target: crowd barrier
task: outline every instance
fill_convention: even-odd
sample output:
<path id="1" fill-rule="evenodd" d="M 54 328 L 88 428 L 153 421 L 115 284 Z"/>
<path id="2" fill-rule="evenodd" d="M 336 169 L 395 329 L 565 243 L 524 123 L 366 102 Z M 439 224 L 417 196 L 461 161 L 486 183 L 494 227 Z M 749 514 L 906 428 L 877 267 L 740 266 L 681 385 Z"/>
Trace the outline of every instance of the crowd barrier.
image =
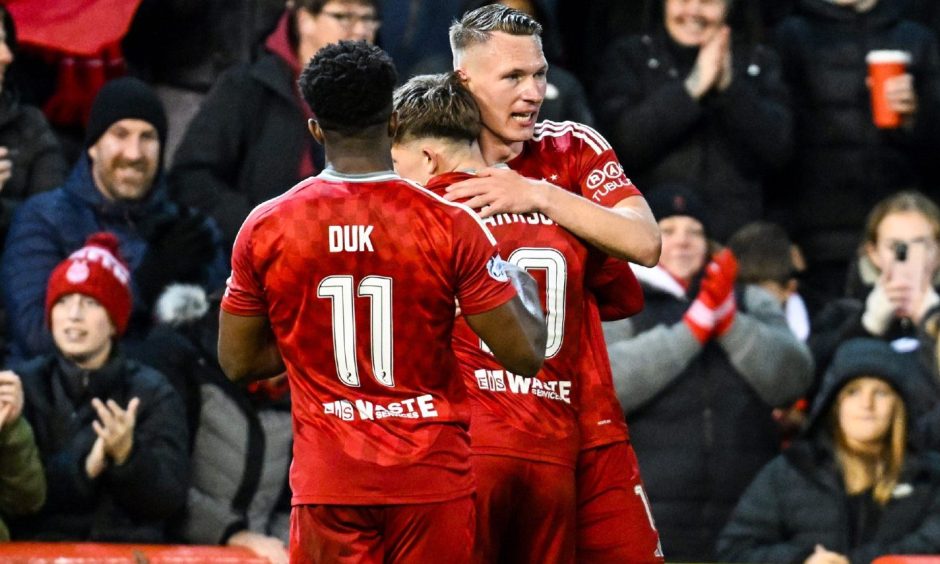
<path id="1" fill-rule="evenodd" d="M 247 548 L 235 547 L 177 545 L 155 545 L 88 543 L 14 542 L 0 543 L 0 564 L 211 564 L 266 564 L 267 560 L 257 556 Z"/>
<path id="2" fill-rule="evenodd" d="M 874 560 L 871 564 L 940 564 L 940 555 L 890 555 L 880 557 Z"/>

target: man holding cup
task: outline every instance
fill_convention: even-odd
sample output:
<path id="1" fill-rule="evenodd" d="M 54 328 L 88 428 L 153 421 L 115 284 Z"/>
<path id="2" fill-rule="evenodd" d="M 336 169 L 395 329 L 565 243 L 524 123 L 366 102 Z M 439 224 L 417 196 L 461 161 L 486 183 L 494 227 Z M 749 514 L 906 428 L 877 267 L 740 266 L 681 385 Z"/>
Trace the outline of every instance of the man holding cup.
<path id="1" fill-rule="evenodd" d="M 886 0 L 802 0 L 794 14 L 778 25 L 776 44 L 791 91 L 797 124 L 795 160 L 780 184 L 777 212 L 789 221 L 788 226 L 808 260 L 807 285 L 831 295 L 842 295 L 848 266 L 853 256 L 866 214 L 880 200 L 904 188 L 917 188 L 936 200 L 940 194 L 940 166 L 933 162 L 940 148 L 940 55 L 936 37 L 929 29 L 902 17 L 903 3 Z"/>

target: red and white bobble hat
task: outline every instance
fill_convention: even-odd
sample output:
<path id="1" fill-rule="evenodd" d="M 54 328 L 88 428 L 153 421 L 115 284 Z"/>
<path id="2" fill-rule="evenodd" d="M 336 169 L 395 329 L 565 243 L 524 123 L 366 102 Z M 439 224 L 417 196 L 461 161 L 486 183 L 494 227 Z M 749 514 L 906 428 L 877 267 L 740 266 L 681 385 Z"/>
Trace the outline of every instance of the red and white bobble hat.
<path id="1" fill-rule="evenodd" d="M 118 336 L 125 332 L 132 309 L 132 296 L 130 286 L 130 270 L 119 254 L 119 242 L 115 235 L 107 232 L 99 232 L 89 236 L 84 247 L 74 252 L 54 269 L 49 278 L 46 295 L 46 317 L 48 322 L 53 305 L 62 297 L 74 293 L 90 296 L 100 303 L 108 313 Z"/>

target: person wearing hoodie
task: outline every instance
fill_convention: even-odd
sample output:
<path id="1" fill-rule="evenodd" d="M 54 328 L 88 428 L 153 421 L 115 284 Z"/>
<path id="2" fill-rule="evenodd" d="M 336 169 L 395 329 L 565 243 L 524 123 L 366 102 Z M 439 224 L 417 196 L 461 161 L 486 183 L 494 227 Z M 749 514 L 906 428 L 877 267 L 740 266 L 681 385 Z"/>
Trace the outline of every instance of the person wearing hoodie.
<path id="1" fill-rule="evenodd" d="M 314 117 L 301 98 L 296 85 L 302 67 L 323 46 L 343 40 L 363 40 L 372 43 L 380 24 L 375 0 L 297 0 L 282 16 L 277 26 L 265 43 L 266 52 L 253 63 L 234 66 L 219 78 L 190 124 L 174 156 L 170 176 L 170 189 L 175 199 L 209 214 L 221 226 L 226 250 L 230 249 L 241 224 L 255 206 L 285 191 L 304 178 L 314 175 L 324 167 L 322 147 L 308 134 L 307 119 Z"/>
<path id="2" fill-rule="evenodd" d="M 772 409 L 789 405 L 809 386 L 814 368 L 808 348 L 790 331 L 778 300 L 761 288 L 736 284 L 736 260 L 729 250 L 721 250 L 709 259 L 705 207 L 693 192 L 673 184 L 652 189 L 647 200 L 659 221 L 663 242 L 660 263 L 652 268 L 633 267 L 645 293 L 646 308 L 634 317 L 603 324 L 617 394 L 630 428 L 631 441 L 642 464 L 646 488 L 666 557 L 677 561 L 713 561 L 715 539 L 739 496 L 758 470 L 778 452 L 779 442 Z"/>
<path id="3" fill-rule="evenodd" d="M 777 211 L 791 223 L 787 226 L 805 254 L 808 263 L 807 280 L 811 286 L 826 290 L 830 296 L 842 296 L 847 269 L 852 260 L 867 213 L 878 201 L 902 189 L 918 188 L 935 200 L 940 196 L 936 155 L 940 149 L 940 53 L 936 36 L 927 27 L 902 18 L 907 2 L 882 0 L 799 0 L 795 13 L 778 25 L 775 42 L 791 92 L 797 122 L 795 159 L 780 180 L 787 196 Z M 901 127 L 881 130 L 873 123 L 865 57 L 871 50 L 903 50 L 912 57 L 906 73 L 885 83 L 889 105 L 903 117 Z"/>
<path id="4" fill-rule="evenodd" d="M 940 456 L 934 451 L 918 451 L 911 443 L 910 407 L 915 392 L 908 386 L 911 374 L 920 368 L 910 353 L 899 353 L 883 340 L 857 337 L 840 345 L 813 406 L 805 436 L 763 468 L 744 494 L 718 541 L 717 552 L 723 562 L 831 564 L 868 564 L 879 556 L 895 554 L 937 554 L 940 549 Z"/>
<path id="5" fill-rule="evenodd" d="M 122 253 L 128 260 L 135 300 L 132 318 L 125 340 L 140 340 L 152 323 L 151 306 L 164 287 L 172 282 L 189 282 L 211 287 L 220 286 L 228 273 L 217 228 L 211 220 L 169 201 L 163 184 L 162 149 L 167 129 L 164 108 L 150 87 L 138 79 L 127 77 L 108 82 L 97 94 L 86 130 L 85 151 L 61 187 L 28 198 L 15 212 L 0 265 L 4 306 L 7 312 L 12 358 L 26 359 L 53 351 L 53 340 L 45 321 L 43 304 L 47 280 L 57 264 L 82 245 L 90 233 L 107 230 L 118 237 Z"/>
<path id="6" fill-rule="evenodd" d="M 661 13 L 648 32 L 618 38 L 604 56 L 604 67 L 592 92 L 599 125 L 639 187 L 679 181 L 693 187 L 708 209 L 721 210 L 711 214 L 711 238 L 723 243 L 741 226 L 764 217 L 765 181 L 788 161 L 793 141 L 793 117 L 777 54 L 755 40 L 755 33 L 737 19 L 755 8 L 750 3 L 727 0 L 694 1 L 678 0 L 653 0 L 651 12 Z M 750 28 L 760 25 L 751 21 Z"/>

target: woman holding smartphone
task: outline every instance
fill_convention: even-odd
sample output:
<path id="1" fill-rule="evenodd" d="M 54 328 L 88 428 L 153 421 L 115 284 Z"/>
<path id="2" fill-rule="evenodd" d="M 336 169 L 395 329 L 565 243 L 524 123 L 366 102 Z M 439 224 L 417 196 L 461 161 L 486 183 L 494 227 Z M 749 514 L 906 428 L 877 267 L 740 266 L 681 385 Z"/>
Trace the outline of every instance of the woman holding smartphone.
<path id="1" fill-rule="evenodd" d="M 902 191 L 883 199 L 869 212 L 858 255 L 857 269 L 850 278 L 847 297 L 830 303 L 814 317 L 809 345 L 813 352 L 817 368 L 817 381 L 821 379 L 821 371 L 828 365 L 837 346 L 851 337 L 865 337 L 878 339 L 891 343 L 897 350 L 916 353 L 922 361 L 923 370 L 911 376 L 912 386 L 917 390 L 911 408 L 913 421 L 940 406 L 940 378 L 931 375 L 936 372 L 933 359 L 934 340 L 925 329 L 929 328 L 928 320 L 940 305 L 936 284 L 940 261 L 940 209 L 931 199 L 916 191 Z"/>

